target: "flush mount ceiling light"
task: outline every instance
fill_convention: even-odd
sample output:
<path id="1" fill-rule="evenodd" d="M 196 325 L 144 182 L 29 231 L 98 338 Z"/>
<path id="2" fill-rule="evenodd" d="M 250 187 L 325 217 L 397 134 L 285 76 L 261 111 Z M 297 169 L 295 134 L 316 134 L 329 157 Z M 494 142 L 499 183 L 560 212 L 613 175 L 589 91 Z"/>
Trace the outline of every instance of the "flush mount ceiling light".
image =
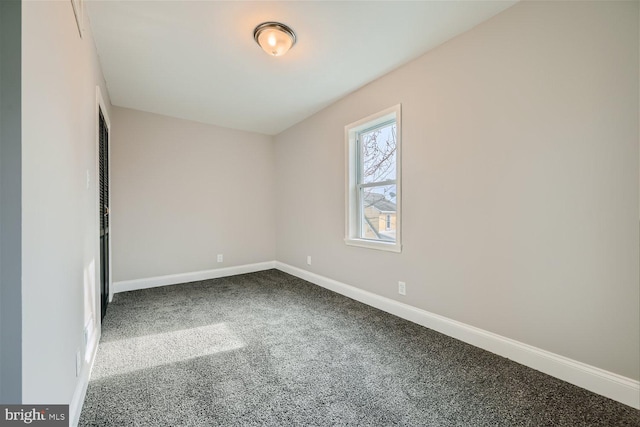
<path id="1" fill-rule="evenodd" d="M 296 42 L 296 36 L 292 29 L 282 23 L 274 22 L 264 22 L 256 27 L 254 30 L 254 39 L 267 54 L 274 56 L 280 56 L 285 54 Z"/>

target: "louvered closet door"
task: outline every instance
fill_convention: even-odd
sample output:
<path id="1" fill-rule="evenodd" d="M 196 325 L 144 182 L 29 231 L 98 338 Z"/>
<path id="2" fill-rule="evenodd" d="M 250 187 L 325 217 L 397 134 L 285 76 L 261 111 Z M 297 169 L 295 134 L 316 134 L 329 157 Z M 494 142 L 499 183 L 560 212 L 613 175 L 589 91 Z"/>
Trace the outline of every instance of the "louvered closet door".
<path id="1" fill-rule="evenodd" d="M 101 300 L 101 317 L 104 318 L 108 302 L 109 294 L 109 266 L 110 262 L 109 255 L 109 168 L 108 155 L 109 139 L 108 128 L 101 110 L 99 113 L 99 198 L 100 256 Z"/>

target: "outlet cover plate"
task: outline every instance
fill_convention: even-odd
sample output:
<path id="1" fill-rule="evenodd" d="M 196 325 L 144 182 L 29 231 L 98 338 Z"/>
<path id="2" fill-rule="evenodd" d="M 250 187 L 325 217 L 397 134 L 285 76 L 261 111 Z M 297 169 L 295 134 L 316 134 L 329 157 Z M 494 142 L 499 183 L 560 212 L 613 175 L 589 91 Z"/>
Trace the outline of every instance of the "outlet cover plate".
<path id="1" fill-rule="evenodd" d="M 76 377 L 79 377 L 81 369 L 82 364 L 81 359 L 81 353 L 79 349 L 76 352 Z"/>
<path id="2" fill-rule="evenodd" d="M 398 293 L 402 295 L 406 295 L 406 283 L 401 281 L 399 281 L 398 284 Z"/>

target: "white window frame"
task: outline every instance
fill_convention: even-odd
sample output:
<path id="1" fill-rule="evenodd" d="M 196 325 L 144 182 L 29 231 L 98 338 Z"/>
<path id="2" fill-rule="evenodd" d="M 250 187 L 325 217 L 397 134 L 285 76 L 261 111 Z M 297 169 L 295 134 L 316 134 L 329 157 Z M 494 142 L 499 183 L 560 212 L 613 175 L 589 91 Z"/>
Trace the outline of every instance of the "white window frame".
<path id="1" fill-rule="evenodd" d="M 346 208 L 345 231 L 345 241 L 347 245 L 400 253 L 402 249 L 401 238 L 401 193 L 401 148 L 402 144 L 401 113 L 401 105 L 399 104 L 345 126 L 345 165 L 346 185 L 345 198 Z M 363 185 L 358 183 L 360 157 L 358 153 L 359 149 L 357 138 L 358 133 L 392 120 L 395 120 L 396 124 L 396 208 L 396 241 L 392 242 L 361 238 L 359 231 L 361 224 L 360 216 L 361 206 L 358 188 Z"/>

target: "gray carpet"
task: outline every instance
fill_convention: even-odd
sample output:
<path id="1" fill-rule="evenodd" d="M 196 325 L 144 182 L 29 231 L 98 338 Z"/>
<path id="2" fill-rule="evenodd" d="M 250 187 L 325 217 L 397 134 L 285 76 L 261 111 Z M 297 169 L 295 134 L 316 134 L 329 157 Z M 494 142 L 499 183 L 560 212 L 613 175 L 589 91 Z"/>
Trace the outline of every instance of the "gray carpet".
<path id="1" fill-rule="evenodd" d="M 95 365 L 80 420 L 80 426 L 288 426 L 355 425 L 378 426 L 402 425 L 419 426 L 640 426 L 639 411 L 443 335 L 372 308 L 279 271 L 268 271 L 200 282 L 116 294 L 106 316 Z"/>

